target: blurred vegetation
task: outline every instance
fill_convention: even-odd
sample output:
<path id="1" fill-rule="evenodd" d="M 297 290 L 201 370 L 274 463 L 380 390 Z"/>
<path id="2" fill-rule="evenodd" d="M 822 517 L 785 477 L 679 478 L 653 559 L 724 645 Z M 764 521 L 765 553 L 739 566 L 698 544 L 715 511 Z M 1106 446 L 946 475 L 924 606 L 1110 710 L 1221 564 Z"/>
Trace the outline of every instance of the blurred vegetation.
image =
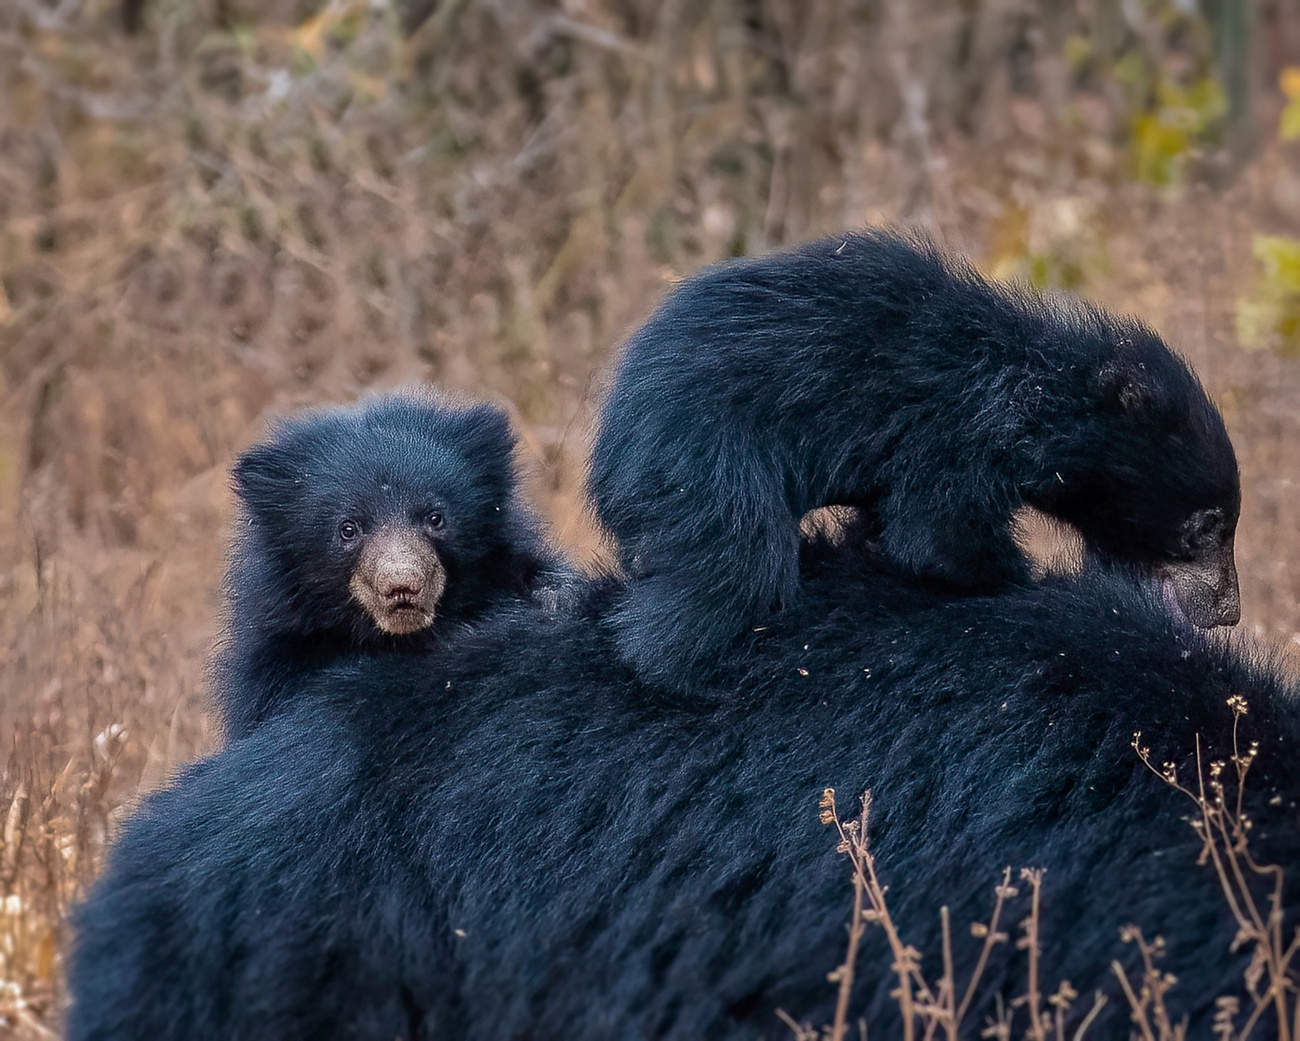
<path id="1" fill-rule="evenodd" d="M 1300 357 L 1300 240 L 1278 235 L 1257 235 L 1254 239 L 1253 252 L 1261 267 L 1261 273 L 1253 296 L 1242 298 L 1237 304 L 1237 330 L 1242 343 L 1249 347 L 1270 346 L 1288 357 Z"/>
<path id="2" fill-rule="evenodd" d="M 609 353 L 673 280 L 703 264 L 864 223 L 918 223 L 1000 275 L 1089 294 L 1149 319 L 1192 359 L 1225 409 L 1240 455 L 1247 497 L 1239 547 L 1247 626 L 1287 640 L 1300 629 L 1300 562 L 1294 554 L 1300 469 L 1300 12 L 1284 0 L 712 0 L 6 0 L 0 6 L 0 611 L 0 730 L 10 744 L 1 786 L 0 1028 L 38 1036 L 57 1021 L 62 912 L 95 870 L 106 837 L 132 797 L 220 738 L 204 699 L 204 667 L 217 631 L 229 460 L 280 410 L 427 379 L 510 404 L 558 540 L 586 560 L 600 552 L 578 499 L 588 420 Z"/>

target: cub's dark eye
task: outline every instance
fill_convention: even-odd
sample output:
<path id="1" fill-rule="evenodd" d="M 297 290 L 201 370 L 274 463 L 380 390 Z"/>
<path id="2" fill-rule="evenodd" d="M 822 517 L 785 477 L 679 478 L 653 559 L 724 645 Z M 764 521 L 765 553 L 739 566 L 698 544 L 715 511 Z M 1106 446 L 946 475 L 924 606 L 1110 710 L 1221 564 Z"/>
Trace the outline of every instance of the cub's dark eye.
<path id="1" fill-rule="evenodd" d="M 360 535 L 362 529 L 355 521 L 347 520 L 341 523 L 338 530 L 340 538 L 346 541 L 354 539 Z"/>
<path id="2" fill-rule="evenodd" d="M 445 525 L 445 516 L 440 510 L 431 510 L 426 515 L 424 521 L 429 528 L 436 530 L 443 528 Z"/>
<path id="3" fill-rule="evenodd" d="M 1202 549 L 1219 541 L 1223 534 L 1224 522 L 1222 514 L 1217 510 L 1209 510 L 1192 517 L 1186 526 L 1189 530 L 1185 540 L 1194 549 Z"/>

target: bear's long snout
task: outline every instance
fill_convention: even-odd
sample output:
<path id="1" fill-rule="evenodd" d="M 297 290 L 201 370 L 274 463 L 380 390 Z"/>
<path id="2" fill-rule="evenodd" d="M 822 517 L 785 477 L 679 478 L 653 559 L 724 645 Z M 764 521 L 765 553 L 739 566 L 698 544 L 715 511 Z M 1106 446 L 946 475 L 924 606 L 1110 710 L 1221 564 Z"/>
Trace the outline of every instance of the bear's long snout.
<path id="1" fill-rule="evenodd" d="M 368 539 L 356 563 L 349 585 L 351 593 L 382 631 L 395 635 L 403 635 L 423 630 L 432 624 L 436 616 L 437 606 L 446 588 L 446 571 L 432 545 L 419 531 L 404 527 L 385 527 L 375 532 Z"/>
<path id="2" fill-rule="evenodd" d="M 1241 615 L 1239 584 L 1234 555 L 1234 541 L 1230 536 L 1213 550 L 1192 561 L 1176 563 L 1166 566 L 1165 573 L 1178 607 L 1190 622 L 1201 628 L 1236 625 Z"/>

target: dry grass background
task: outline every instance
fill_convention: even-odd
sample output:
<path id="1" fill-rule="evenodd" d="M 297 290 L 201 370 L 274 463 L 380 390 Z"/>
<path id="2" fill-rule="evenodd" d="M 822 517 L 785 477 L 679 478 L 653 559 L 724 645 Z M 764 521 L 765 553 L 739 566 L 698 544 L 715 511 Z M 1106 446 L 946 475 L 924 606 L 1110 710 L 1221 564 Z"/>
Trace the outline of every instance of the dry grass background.
<path id="1" fill-rule="evenodd" d="M 220 740 L 204 696 L 205 664 L 216 630 L 231 455 L 260 435 L 265 417 L 308 402 L 345 399 L 365 389 L 427 379 L 511 404 L 556 538 L 583 557 L 596 551 L 576 500 L 591 410 L 610 351 L 675 278 L 711 261 L 869 222 L 916 222 L 1000 274 L 1076 290 L 1147 318 L 1190 358 L 1225 411 L 1240 457 L 1246 494 L 1238 546 L 1246 625 L 1285 643 L 1300 633 L 1300 356 L 1300 144 L 1300 15 L 1282 0 L 1259 0 L 1252 25 L 1234 20 L 1240 4 L 1157 0 L 165 0 L 3 0 L 0 12 L 0 752 L 0 1033 L 40 1037 L 56 1027 L 62 914 L 94 871 L 113 822 L 135 794 Z"/>

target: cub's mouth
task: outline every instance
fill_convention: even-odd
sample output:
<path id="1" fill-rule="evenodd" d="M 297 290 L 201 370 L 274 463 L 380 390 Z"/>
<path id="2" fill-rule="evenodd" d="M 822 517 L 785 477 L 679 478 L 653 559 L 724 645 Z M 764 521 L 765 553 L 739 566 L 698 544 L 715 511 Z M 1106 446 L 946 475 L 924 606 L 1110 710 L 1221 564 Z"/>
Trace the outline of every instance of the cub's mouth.
<path id="1" fill-rule="evenodd" d="M 349 582 L 349 591 L 381 631 L 393 635 L 409 635 L 426 629 L 434 623 L 447 580 L 446 571 L 432 546 L 418 531 L 397 527 L 381 529 L 369 537 L 357 560 Z"/>
<path id="2" fill-rule="evenodd" d="M 389 605 L 380 612 L 372 612 L 372 618 L 381 630 L 394 635 L 404 635 L 419 631 L 432 625 L 437 611 L 421 606 L 418 602 L 412 601 Z"/>

